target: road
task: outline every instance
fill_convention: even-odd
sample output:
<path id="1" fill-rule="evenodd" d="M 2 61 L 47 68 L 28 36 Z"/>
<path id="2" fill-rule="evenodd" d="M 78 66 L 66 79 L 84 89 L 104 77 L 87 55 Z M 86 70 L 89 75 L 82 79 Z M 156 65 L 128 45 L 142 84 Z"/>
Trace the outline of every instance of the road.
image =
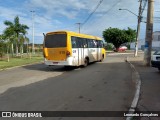
<path id="1" fill-rule="evenodd" d="M 130 66 L 124 60 L 127 55 L 119 55 L 108 55 L 104 62 L 99 62 L 91 64 L 85 68 L 66 69 L 63 67 L 46 67 L 43 63 L 21 67 L 15 68 L 0 72 L 0 111 L 128 111 L 131 104 L 134 96 L 135 90 L 134 82 L 132 80 L 132 72 Z M 81 120 L 82 118 L 79 117 L 75 118 L 47 118 L 45 119 L 58 120 Z M 117 119 L 117 118 L 104 118 L 105 117 L 97 118 L 83 118 L 83 120 L 107 120 Z M 123 120 L 125 118 L 118 118 L 119 120 Z"/>

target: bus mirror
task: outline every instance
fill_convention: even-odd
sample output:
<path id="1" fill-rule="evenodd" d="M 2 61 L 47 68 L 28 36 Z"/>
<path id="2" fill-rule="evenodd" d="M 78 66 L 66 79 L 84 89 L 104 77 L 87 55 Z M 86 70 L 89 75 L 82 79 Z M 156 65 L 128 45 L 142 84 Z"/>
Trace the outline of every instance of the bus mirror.
<path id="1" fill-rule="evenodd" d="M 44 34 L 46 33 L 43 33 L 44 39 L 46 35 Z"/>
<path id="2" fill-rule="evenodd" d="M 45 42 L 44 40 L 43 43 L 43 48 L 45 48 Z M 46 35 L 44 34 L 46 33 L 43 33 L 44 39 L 45 40 Z"/>

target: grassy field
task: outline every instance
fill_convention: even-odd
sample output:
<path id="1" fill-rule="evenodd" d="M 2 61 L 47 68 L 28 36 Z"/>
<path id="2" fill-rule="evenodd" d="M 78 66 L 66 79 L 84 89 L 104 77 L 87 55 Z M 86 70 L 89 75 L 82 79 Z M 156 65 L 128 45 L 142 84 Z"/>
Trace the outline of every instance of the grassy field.
<path id="1" fill-rule="evenodd" d="M 10 58 L 10 60 L 8 63 L 7 59 L 0 60 L 0 69 L 4 69 L 13 67 L 18 66 L 25 65 L 29 64 L 43 61 L 43 57 L 41 56 L 36 56 L 29 58 L 30 57 L 22 58 Z"/>

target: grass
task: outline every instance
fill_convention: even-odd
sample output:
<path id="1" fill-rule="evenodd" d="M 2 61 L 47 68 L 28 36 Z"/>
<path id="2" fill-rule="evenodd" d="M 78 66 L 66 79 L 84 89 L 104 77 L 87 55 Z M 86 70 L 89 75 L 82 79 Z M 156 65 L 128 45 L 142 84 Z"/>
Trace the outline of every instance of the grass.
<path id="1" fill-rule="evenodd" d="M 106 50 L 107 53 L 112 52 L 114 51 L 112 50 Z"/>
<path id="2" fill-rule="evenodd" d="M 28 57 L 24 58 L 10 58 L 10 60 L 8 63 L 7 60 L 8 59 L 0 60 L 0 69 L 4 69 L 13 67 L 18 66 L 25 65 L 29 64 L 43 61 L 43 57 L 41 56 L 35 56 L 31 58 Z"/>

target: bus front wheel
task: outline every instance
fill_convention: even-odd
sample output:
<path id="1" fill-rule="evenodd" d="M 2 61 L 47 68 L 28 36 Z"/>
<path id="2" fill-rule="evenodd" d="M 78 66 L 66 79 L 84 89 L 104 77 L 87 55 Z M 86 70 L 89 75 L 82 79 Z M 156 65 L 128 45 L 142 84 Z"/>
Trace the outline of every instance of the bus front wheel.
<path id="1" fill-rule="evenodd" d="M 85 57 L 84 64 L 83 66 L 85 67 L 88 66 L 89 62 L 90 61 L 86 58 Z"/>
<path id="2" fill-rule="evenodd" d="M 100 60 L 100 62 L 103 62 L 104 58 L 104 56 L 103 54 Z"/>

